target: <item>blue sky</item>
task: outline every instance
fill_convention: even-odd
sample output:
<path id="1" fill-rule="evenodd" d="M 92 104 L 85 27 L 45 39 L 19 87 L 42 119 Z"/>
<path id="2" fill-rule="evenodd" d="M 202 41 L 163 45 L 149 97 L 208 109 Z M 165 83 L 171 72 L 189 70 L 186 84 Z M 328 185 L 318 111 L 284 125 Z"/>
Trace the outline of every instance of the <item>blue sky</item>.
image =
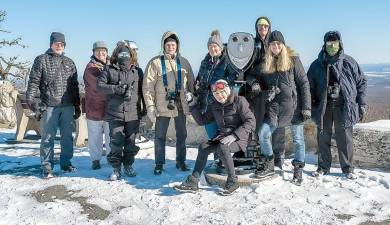
<path id="1" fill-rule="evenodd" d="M 196 72 L 201 60 L 207 52 L 206 44 L 211 31 L 218 27 L 225 42 L 231 33 L 239 31 L 254 33 L 254 21 L 260 16 L 268 16 L 272 22 L 272 28 L 282 31 L 285 37 L 286 43 L 298 52 L 304 65 L 309 65 L 316 57 L 322 45 L 322 39 L 325 32 L 331 30 L 340 30 L 344 43 L 345 52 L 353 57 L 361 64 L 390 62 L 390 46 L 389 42 L 390 32 L 390 1 L 382 0 L 363 1 L 359 0 L 335 0 L 319 1 L 313 0 L 291 1 L 284 0 L 276 1 L 232 1 L 228 0 L 222 1 L 203 0 L 193 1 L 126 1 L 74 0 L 62 1 L 36 0 L 32 1 L 10 0 L 1 0 L 0 9 L 7 11 L 7 20 L 2 24 L 2 28 L 11 31 L 12 35 L 2 34 L 1 38 L 10 38 L 19 34 L 30 48 L 21 50 L 10 49 L 4 48 L 0 54 L 8 56 L 14 54 L 19 54 L 25 59 L 32 61 L 38 55 L 44 52 L 49 46 L 49 36 L 52 31 L 59 31 L 64 33 L 67 39 L 66 54 L 75 61 L 81 75 L 89 59 L 93 42 L 97 40 L 105 40 L 110 47 L 109 54 L 118 40 L 126 39 L 136 41 L 140 49 L 139 54 L 141 68 L 145 67 L 149 59 L 159 53 L 161 36 L 166 30 L 172 30 L 177 32 L 181 40 L 181 54 L 188 59 Z"/>

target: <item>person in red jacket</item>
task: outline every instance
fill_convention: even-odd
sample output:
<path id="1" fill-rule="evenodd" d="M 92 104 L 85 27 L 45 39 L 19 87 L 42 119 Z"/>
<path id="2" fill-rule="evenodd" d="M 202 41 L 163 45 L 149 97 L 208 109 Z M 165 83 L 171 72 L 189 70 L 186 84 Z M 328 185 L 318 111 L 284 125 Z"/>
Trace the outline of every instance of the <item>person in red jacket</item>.
<path id="1" fill-rule="evenodd" d="M 88 146 L 92 163 L 92 170 L 100 169 L 100 160 L 102 156 L 103 148 L 103 133 L 105 140 L 105 146 L 108 154 L 110 151 L 110 144 L 109 146 L 110 139 L 108 122 L 105 121 L 106 101 L 106 95 L 96 91 L 97 78 L 105 67 L 105 65 L 109 63 L 108 52 L 106 42 L 98 41 L 93 44 L 93 54 L 90 61 L 87 65 L 84 73 L 85 95 L 85 107 L 88 131 Z"/>

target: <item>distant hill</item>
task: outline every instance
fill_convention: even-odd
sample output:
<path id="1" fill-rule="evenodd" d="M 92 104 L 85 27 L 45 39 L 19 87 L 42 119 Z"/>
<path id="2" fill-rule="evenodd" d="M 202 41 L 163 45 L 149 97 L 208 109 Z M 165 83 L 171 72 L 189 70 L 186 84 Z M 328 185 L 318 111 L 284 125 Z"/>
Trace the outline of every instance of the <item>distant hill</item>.
<path id="1" fill-rule="evenodd" d="M 386 72 L 390 72 L 390 63 L 382 63 L 380 64 L 362 64 L 361 66 L 364 72 L 377 72 L 381 73 Z"/>

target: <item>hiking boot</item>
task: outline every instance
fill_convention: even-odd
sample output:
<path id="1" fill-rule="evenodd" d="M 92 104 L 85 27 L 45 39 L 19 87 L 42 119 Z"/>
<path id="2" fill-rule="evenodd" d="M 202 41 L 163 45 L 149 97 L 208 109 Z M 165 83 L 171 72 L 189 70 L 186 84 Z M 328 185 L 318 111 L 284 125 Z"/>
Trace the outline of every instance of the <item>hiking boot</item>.
<path id="1" fill-rule="evenodd" d="M 187 165 L 186 166 L 185 162 L 177 162 L 176 164 L 176 168 L 182 171 L 189 171 L 189 169 Z"/>
<path id="2" fill-rule="evenodd" d="M 312 173 L 313 178 L 314 177 L 318 177 L 323 175 L 327 175 L 329 174 L 329 170 L 324 169 L 319 167 L 316 171 Z"/>
<path id="3" fill-rule="evenodd" d="M 275 174 L 274 169 L 274 160 L 273 155 L 269 156 L 261 156 L 261 161 L 260 161 L 257 169 L 255 172 L 255 178 L 263 178 L 267 177 L 272 176 Z"/>
<path id="4" fill-rule="evenodd" d="M 115 181 L 120 179 L 121 177 L 121 172 L 120 168 L 114 168 L 112 173 L 110 177 L 110 181 Z"/>
<path id="5" fill-rule="evenodd" d="M 220 192 L 219 193 L 220 195 L 224 195 L 224 196 L 233 194 L 239 187 L 238 181 L 237 177 L 231 178 L 229 176 L 225 184 L 224 189 Z"/>
<path id="6" fill-rule="evenodd" d="M 66 173 L 67 172 L 76 172 L 77 170 L 78 169 L 71 164 L 70 164 L 66 166 L 61 166 L 61 170 Z"/>
<path id="7" fill-rule="evenodd" d="M 284 158 L 275 158 L 274 161 L 274 166 L 280 168 L 280 170 L 283 170 Z"/>
<path id="8" fill-rule="evenodd" d="M 292 164 L 294 167 L 293 173 L 293 177 L 292 182 L 297 185 L 300 186 L 302 183 L 303 179 L 302 175 L 303 171 L 303 166 L 304 168 L 305 164 L 306 163 L 293 160 Z"/>
<path id="9" fill-rule="evenodd" d="M 356 173 L 355 175 L 353 172 L 346 172 L 348 173 L 343 173 L 344 176 L 348 179 L 353 180 L 357 179 Z"/>
<path id="10" fill-rule="evenodd" d="M 100 161 L 98 160 L 93 160 L 92 163 L 92 170 L 96 170 L 101 168 L 100 163 Z"/>
<path id="11" fill-rule="evenodd" d="M 161 175 L 163 170 L 163 164 L 156 164 L 154 171 L 154 175 Z"/>
<path id="12" fill-rule="evenodd" d="M 129 166 L 124 166 L 124 173 L 129 177 L 135 177 L 137 174 L 134 169 L 131 165 L 127 165 Z"/>
<path id="13" fill-rule="evenodd" d="M 174 186 L 173 188 L 178 191 L 183 192 L 191 192 L 193 193 L 199 190 L 198 184 L 199 180 L 198 178 L 191 174 L 186 179 L 186 180 L 179 185 Z"/>

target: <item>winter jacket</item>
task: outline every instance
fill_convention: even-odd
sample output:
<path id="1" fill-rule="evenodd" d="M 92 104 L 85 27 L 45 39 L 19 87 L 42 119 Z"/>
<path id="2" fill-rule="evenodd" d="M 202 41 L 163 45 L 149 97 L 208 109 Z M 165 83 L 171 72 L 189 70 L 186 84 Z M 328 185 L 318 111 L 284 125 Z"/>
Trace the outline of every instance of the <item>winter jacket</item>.
<path id="1" fill-rule="evenodd" d="M 97 91 L 107 95 L 106 118 L 107 121 L 118 120 L 124 121 L 126 122 L 135 120 L 139 120 L 141 116 L 139 105 L 139 100 L 142 96 L 142 83 L 143 73 L 141 69 L 137 67 L 133 66 L 130 70 L 121 70 L 117 64 L 105 66 L 105 68 L 98 78 L 97 83 Z M 130 100 L 125 100 L 125 95 L 120 95 L 115 93 L 115 90 L 118 84 L 127 84 L 131 96 Z"/>
<path id="2" fill-rule="evenodd" d="M 51 107 L 64 106 L 68 106 L 72 105 L 76 106 L 80 105 L 78 81 L 78 77 L 76 67 L 73 61 L 69 58 L 63 55 L 56 54 L 50 49 L 43 54 L 35 58 L 30 74 L 26 95 L 27 102 L 31 108 L 36 103 L 38 98 L 45 105 Z"/>
<path id="3" fill-rule="evenodd" d="M 267 100 L 266 109 L 265 122 L 274 127 L 285 127 L 291 125 L 294 116 L 294 123 L 298 123 L 303 120 L 301 113 L 302 110 L 311 110 L 310 99 L 310 87 L 303 67 L 299 57 L 289 50 L 289 56 L 292 58 L 293 66 L 288 72 L 277 72 L 261 76 L 261 82 L 265 88 L 266 92 L 270 92 L 273 86 L 277 86 L 281 92 L 276 95 L 274 99 L 270 101 Z M 299 103 L 298 109 L 296 108 Z M 299 95 L 297 92 L 299 89 Z"/>
<path id="4" fill-rule="evenodd" d="M 215 99 L 214 98 L 210 89 L 210 85 L 214 83 L 218 80 L 223 79 L 227 81 L 230 87 L 232 86 L 237 77 L 237 74 L 231 66 L 227 62 L 226 55 L 223 54 L 214 61 L 213 61 L 211 55 L 207 54 L 201 63 L 199 71 L 195 83 L 195 87 L 199 87 L 195 91 L 195 95 L 198 97 L 200 106 L 203 113 L 207 110 L 209 105 L 213 103 Z"/>
<path id="5" fill-rule="evenodd" d="M 237 138 L 237 143 L 240 147 L 242 151 L 246 151 L 248 140 L 250 135 L 255 129 L 256 123 L 254 115 L 250 109 L 247 100 L 243 97 L 235 94 L 231 94 L 228 99 L 226 103 L 222 104 L 216 101 L 212 103 L 209 110 L 203 115 L 200 110 L 199 104 L 195 105 L 190 108 L 191 113 L 196 122 L 200 125 L 204 125 L 212 121 L 216 121 L 218 128 L 218 135 L 225 136 L 232 134 Z"/>
<path id="6" fill-rule="evenodd" d="M 363 72 L 358 64 L 351 56 L 344 54 L 341 36 L 338 32 L 340 43 L 340 49 L 339 54 L 334 57 L 327 56 L 325 49 L 325 42 L 318 57 L 311 65 L 307 73 L 310 84 L 310 88 L 312 101 L 312 117 L 321 130 L 323 126 L 323 117 L 325 113 L 326 107 L 328 101 L 327 97 L 327 93 L 329 77 L 329 71 L 333 70 L 339 82 L 341 96 L 344 102 L 343 109 L 343 127 L 349 127 L 355 125 L 359 119 L 359 106 L 366 106 L 366 97 L 367 79 L 363 73 Z"/>
<path id="7" fill-rule="evenodd" d="M 163 54 L 166 67 L 167 75 L 168 87 L 166 88 L 163 83 L 162 69 L 160 55 L 153 58 L 147 64 L 145 71 L 145 78 L 143 82 L 143 92 L 147 108 L 151 107 L 155 107 L 156 109 L 157 116 L 168 117 L 178 117 L 178 106 L 173 110 L 167 109 L 168 101 L 167 96 L 168 92 L 176 92 L 176 82 L 178 78 L 176 58 L 179 57 L 181 68 L 181 76 L 182 76 L 180 88 L 178 100 L 176 105 L 180 106 L 185 114 L 189 113 L 188 105 L 185 99 L 185 93 L 188 92 L 194 93 L 194 77 L 192 69 L 187 59 L 181 56 L 179 52 L 180 44 L 178 37 L 174 32 L 165 32 L 161 41 L 162 52 L 164 52 L 164 40 L 173 35 L 175 36 L 178 41 L 177 48 L 177 54 L 173 59 L 169 55 Z"/>
<path id="8" fill-rule="evenodd" d="M 86 118 L 90 120 L 99 121 L 104 120 L 106 111 L 106 106 L 107 100 L 105 95 L 97 91 L 96 87 L 98 78 L 104 68 L 105 64 L 99 60 L 92 56 L 90 61 L 87 65 L 83 76 L 85 87 L 85 104 Z"/>

